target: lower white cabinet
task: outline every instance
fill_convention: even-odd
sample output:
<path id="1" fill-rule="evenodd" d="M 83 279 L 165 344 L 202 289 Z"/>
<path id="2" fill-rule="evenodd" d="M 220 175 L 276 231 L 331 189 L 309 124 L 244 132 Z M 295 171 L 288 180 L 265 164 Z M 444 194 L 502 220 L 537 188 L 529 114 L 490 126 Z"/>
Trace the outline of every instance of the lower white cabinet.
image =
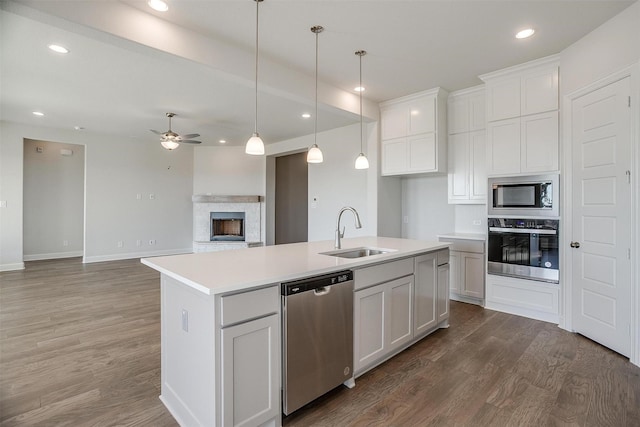
<path id="1" fill-rule="evenodd" d="M 414 276 L 410 275 L 405 277 L 397 279 L 364 289 L 355 292 L 354 305 L 354 321 L 355 341 L 354 356 L 355 360 L 354 369 L 355 374 L 372 365 L 397 349 L 410 342 L 413 337 L 412 324 L 412 309 Z"/>
<path id="2" fill-rule="evenodd" d="M 439 240 L 452 243 L 450 249 L 449 264 L 450 272 L 449 276 L 450 286 L 450 298 L 455 300 L 482 305 L 484 304 L 485 294 L 485 258 L 484 249 L 485 245 L 484 240 L 470 239 L 466 239 L 459 237 L 452 237 L 440 236 Z"/>
<path id="3" fill-rule="evenodd" d="M 439 327 L 445 327 L 449 314 L 449 291 L 448 248 L 410 258 L 356 270 L 355 277 L 354 312 L 354 374 L 358 376 Z M 382 282 L 374 285 L 376 276 Z M 402 277 L 396 277 L 401 274 L 407 274 Z"/>
<path id="4" fill-rule="evenodd" d="M 280 362 L 279 339 L 280 322 L 277 313 L 266 317 L 222 329 L 221 333 L 222 351 L 222 417 L 224 426 L 257 426 L 280 415 Z"/>

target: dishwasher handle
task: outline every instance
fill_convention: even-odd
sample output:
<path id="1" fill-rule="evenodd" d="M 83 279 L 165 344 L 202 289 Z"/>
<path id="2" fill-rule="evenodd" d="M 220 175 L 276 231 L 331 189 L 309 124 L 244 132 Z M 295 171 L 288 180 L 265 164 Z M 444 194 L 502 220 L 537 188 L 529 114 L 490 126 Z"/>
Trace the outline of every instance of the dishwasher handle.
<path id="1" fill-rule="evenodd" d="M 317 296 L 322 296 L 327 294 L 330 292 L 331 288 L 330 286 L 325 286 L 321 287 L 314 289 L 314 295 Z"/>

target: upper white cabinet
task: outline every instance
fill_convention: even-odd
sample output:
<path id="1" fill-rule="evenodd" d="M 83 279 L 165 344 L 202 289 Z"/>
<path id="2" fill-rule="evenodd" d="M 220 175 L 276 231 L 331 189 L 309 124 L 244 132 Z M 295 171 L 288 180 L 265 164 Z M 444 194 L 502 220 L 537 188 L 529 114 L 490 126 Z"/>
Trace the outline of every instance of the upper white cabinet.
<path id="1" fill-rule="evenodd" d="M 485 98 L 483 85 L 450 93 L 448 100 L 448 201 L 452 204 L 484 204 L 486 200 L 486 137 L 485 126 L 486 122 L 485 107 Z"/>
<path id="2" fill-rule="evenodd" d="M 558 171 L 559 165 L 559 148 L 558 115 L 559 97 L 558 92 L 559 60 L 558 55 L 548 57 L 479 77 L 486 83 L 487 139 L 487 175 L 523 174 Z"/>
<path id="3" fill-rule="evenodd" d="M 445 105 L 447 93 L 439 87 L 431 90 L 384 102 L 380 104 L 381 116 L 381 141 L 382 175 L 399 175 L 425 173 L 434 173 L 446 171 L 446 135 L 444 131 L 446 122 L 446 110 Z"/>

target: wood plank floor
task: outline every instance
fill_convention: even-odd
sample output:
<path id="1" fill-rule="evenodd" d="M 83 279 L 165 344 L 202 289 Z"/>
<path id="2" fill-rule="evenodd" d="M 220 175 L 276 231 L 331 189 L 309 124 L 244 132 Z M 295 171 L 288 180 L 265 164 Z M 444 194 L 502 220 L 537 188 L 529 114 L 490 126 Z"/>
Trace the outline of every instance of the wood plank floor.
<path id="1" fill-rule="evenodd" d="M 354 389 L 338 388 L 283 420 L 285 426 L 578 426 L 640 426 L 640 369 L 615 353 L 591 341 L 550 324 L 482 309 L 472 305 L 452 302 L 450 329 L 440 330 L 394 358 L 359 378 Z M 0 426 L 176 426 L 175 422 L 158 398 L 160 387 L 159 274 L 134 260 L 83 265 L 78 259 L 28 262 L 26 270 L 0 273 Z"/>

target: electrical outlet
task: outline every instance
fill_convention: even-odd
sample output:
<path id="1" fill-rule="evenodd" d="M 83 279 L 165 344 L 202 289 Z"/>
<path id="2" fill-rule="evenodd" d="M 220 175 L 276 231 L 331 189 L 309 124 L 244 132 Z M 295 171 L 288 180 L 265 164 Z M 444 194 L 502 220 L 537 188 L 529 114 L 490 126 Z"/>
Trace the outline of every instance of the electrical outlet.
<path id="1" fill-rule="evenodd" d="M 139 246 L 137 247 L 141 246 L 141 240 L 136 240 L 136 246 Z"/>
<path id="2" fill-rule="evenodd" d="M 154 200 L 155 199 L 155 195 L 156 194 L 153 193 L 149 194 L 149 198 L 150 200 Z"/>
<path id="3" fill-rule="evenodd" d="M 404 224 L 408 224 L 409 222 L 409 216 L 404 216 L 403 218 L 403 222 Z"/>
<path id="4" fill-rule="evenodd" d="M 139 200 L 141 200 L 141 194 L 139 193 L 136 194 L 136 199 Z"/>
<path id="5" fill-rule="evenodd" d="M 117 247 L 120 248 L 124 247 L 123 246 L 123 241 L 118 241 L 117 243 Z"/>
<path id="6" fill-rule="evenodd" d="M 481 224 L 481 220 L 474 220 L 473 219 L 472 224 L 476 226 L 480 226 Z"/>
<path id="7" fill-rule="evenodd" d="M 183 331 L 188 332 L 189 314 L 187 310 L 183 309 L 182 310 L 181 317 L 182 323 L 182 327 Z"/>
<path id="8" fill-rule="evenodd" d="M 149 245 L 154 245 L 156 244 L 156 240 L 152 239 L 149 240 Z"/>
<path id="9" fill-rule="evenodd" d="M 69 242 L 68 244 L 68 240 L 63 240 L 63 245 L 64 247 L 68 246 Z"/>
<path id="10" fill-rule="evenodd" d="M 0 202 L 0 208 L 6 208 L 7 206 L 7 201 L 3 200 L 1 201 Z"/>

